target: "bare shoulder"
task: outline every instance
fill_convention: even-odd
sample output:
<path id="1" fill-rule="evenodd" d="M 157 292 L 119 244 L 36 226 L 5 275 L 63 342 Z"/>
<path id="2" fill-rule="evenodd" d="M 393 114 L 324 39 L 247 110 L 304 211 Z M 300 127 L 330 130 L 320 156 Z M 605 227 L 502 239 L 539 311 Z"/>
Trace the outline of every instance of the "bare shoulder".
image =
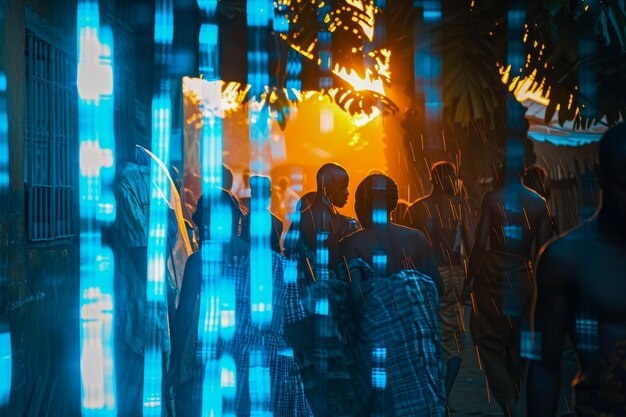
<path id="1" fill-rule="evenodd" d="M 565 278 L 575 276 L 578 269 L 578 261 L 585 259 L 584 253 L 590 239 L 593 239 L 595 225 L 591 222 L 587 222 L 572 230 L 562 234 L 547 242 L 541 249 L 538 256 L 537 272 L 543 279 L 556 280 L 560 277 Z"/>
<path id="2" fill-rule="evenodd" d="M 359 229 L 347 235 L 340 240 L 340 242 L 346 242 L 346 243 L 355 241 L 356 240 L 364 233 L 365 233 L 365 229 Z"/>
<path id="3" fill-rule="evenodd" d="M 427 240 L 426 237 L 422 231 L 417 229 L 413 229 L 402 225 L 392 224 L 393 232 L 395 238 L 400 240 L 403 242 L 409 242 L 421 244 L 427 244 Z"/>
<path id="4" fill-rule="evenodd" d="M 428 201 L 428 199 L 430 195 L 426 195 L 424 196 L 419 198 L 409 205 L 409 209 L 412 210 L 410 209 L 422 208 Z"/>
<path id="5" fill-rule="evenodd" d="M 351 247 L 355 245 L 355 243 L 359 241 L 365 231 L 365 229 L 359 229 L 349 234 L 341 239 L 339 243 L 340 247 L 340 249 L 343 248 Z"/>

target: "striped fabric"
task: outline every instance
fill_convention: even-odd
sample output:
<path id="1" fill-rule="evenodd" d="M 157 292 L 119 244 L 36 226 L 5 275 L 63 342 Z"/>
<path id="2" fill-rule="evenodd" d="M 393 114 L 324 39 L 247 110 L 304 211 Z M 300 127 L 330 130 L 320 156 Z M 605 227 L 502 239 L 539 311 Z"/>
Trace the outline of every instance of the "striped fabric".
<path id="1" fill-rule="evenodd" d="M 297 274 L 293 273 L 289 280 L 285 308 L 286 326 L 288 340 L 294 350 L 296 361 L 299 367 L 307 398 L 315 415 L 339 417 L 354 415 L 356 400 L 350 376 L 351 358 L 345 348 L 345 342 L 342 332 L 342 325 L 334 308 L 336 295 L 342 284 L 333 271 L 324 271 L 320 275 L 320 264 L 315 253 L 310 250 L 301 236 L 292 255 L 297 266 Z M 328 314 L 316 314 L 316 308 L 321 309 L 317 302 L 323 299 L 328 301 Z M 315 269 L 317 278 L 314 282 L 310 271 Z M 356 228 L 358 224 L 352 221 L 348 226 Z M 323 274 L 327 279 L 321 279 Z"/>
<path id="2" fill-rule="evenodd" d="M 220 339 L 218 350 L 221 357 L 229 355 L 235 361 L 237 394 L 234 405 L 224 404 L 225 408 L 235 408 L 237 416 L 250 416 L 250 391 L 249 380 L 251 352 L 260 350 L 264 353 L 257 364 L 262 368 L 269 369 L 271 384 L 271 392 L 269 408 L 275 417 L 284 417 L 313 416 L 304 394 L 299 372 L 294 360 L 292 351 L 287 344 L 284 337 L 284 304 L 287 288 L 284 278 L 285 260 L 281 255 L 273 253 L 273 318 L 268 328 L 262 330 L 254 327 L 251 320 L 249 257 L 243 257 L 225 262 L 223 279 L 234 281 L 236 292 L 235 337 L 228 341 Z M 191 380 L 197 385 L 201 384 L 201 368 L 195 354 L 196 333 L 198 321 L 198 310 L 201 282 L 201 257 L 199 251 L 189 258 L 179 307 L 172 331 L 173 344 L 171 385 L 180 385 Z M 201 387 L 195 386 L 192 390 L 197 391 Z"/>
<path id="3" fill-rule="evenodd" d="M 271 391 L 271 400 L 270 409 L 275 416 L 313 416 L 304 395 L 303 387 L 298 370 L 295 364 L 292 351 L 284 339 L 284 302 L 286 294 L 286 287 L 284 278 L 285 258 L 273 252 L 273 310 L 272 321 L 268 329 L 261 330 L 254 327 L 251 321 L 250 300 L 250 275 L 248 258 L 225 264 L 225 277 L 234 280 L 236 291 L 236 326 L 235 337 L 229 342 L 222 342 L 220 352 L 232 355 L 236 365 L 237 375 L 237 393 L 236 408 L 238 416 L 250 416 L 249 364 L 251 351 L 260 349 L 263 353 L 260 366 L 270 369 Z"/>
<path id="4" fill-rule="evenodd" d="M 347 307 L 341 312 L 345 322 L 352 325 L 345 330 L 348 343 L 355 360 L 356 368 L 353 378 L 359 411 L 358 415 L 411 416 L 444 416 L 446 401 L 445 386 L 445 361 L 441 343 L 438 309 L 438 293 L 432 279 L 414 270 L 405 270 L 384 278 L 376 277 L 371 267 L 362 259 L 352 259 L 349 263 L 351 282 L 345 277 L 343 297 L 338 299 L 339 306 Z M 383 395 L 376 395 L 380 389 L 384 390 Z"/>

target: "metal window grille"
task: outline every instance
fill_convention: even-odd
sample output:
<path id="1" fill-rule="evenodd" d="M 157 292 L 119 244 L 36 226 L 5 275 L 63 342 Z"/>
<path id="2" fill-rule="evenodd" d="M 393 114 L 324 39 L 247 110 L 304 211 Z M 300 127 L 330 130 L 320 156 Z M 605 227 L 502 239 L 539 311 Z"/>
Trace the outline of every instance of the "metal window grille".
<path id="1" fill-rule="evenodd" d="M 75 190 L 75 177 L 72 166 L 72 151 L 77 137 L 76 92 L 72 78 L 70 55 L 27 31 L 26 35 L 25 64 L 25 115 L 24 120 L 26 209 L 28 237 L 29 241 L 47 241 L 74 236 L 73 214 L 74 209 L 73 198 Z"/>

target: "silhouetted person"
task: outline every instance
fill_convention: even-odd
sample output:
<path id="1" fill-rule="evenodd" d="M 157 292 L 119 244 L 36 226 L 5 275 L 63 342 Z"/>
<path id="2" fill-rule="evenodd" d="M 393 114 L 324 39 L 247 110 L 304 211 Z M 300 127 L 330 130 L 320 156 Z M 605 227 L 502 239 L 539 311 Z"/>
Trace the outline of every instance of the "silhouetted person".
<path id="1" fill-rule="evenodd" d="M 406 225 L 408 221 L 408 211 L 409 203 L 403 199 L 399 199 L 396 208 L 392 211 L 391 216 L 391 220 L 395 223 L 401 225 Z"/>
<path id="2" fill-rule="evenodd" d="M 317 175 L 317 190 L 314 201 L 302 212 L 299 224 L 293 223 L 288 234 L 297 235 L 296 247 L 290 250 L 289 256 L 298 259 L 298 305 L 290 305 L 290 324 L 288 328 L 289 341 L 293 345 L 295 358 L 299 364 L 308 400 L 316 417 L 335 416 L 352 416 L 354 411 L 354 395 L 348 369 L 348 358 L 343 350 L 344 344 L 338 319 L 330 312 L 328 307 L 335 295 L 335 288 L 339 281 L 337 277 L 339 240 L 358 228 L 356 221 L 339 213 L 337 209 L 345 206 L 349 195 L 348 188 L 349 179 L 346 170 L 333 162 L 321 167 Z M 302 306 L 302 314 L 293 312 Z M 299 232 L 291 230 L 295 227 L 299 227 Z"/>
<path id="3" fill-rule="evenodd" d="M 301 213 L 300 229 L 308 250 L 314 253 L 317 249 L 317 240 L 320 232 L 327 232 L 328 236 L 324 245 L 328 252 L 328 266 L 331 271 L 336 271 L 339 260 L 337 254 L 339 240 L 350 233 L 358 229 L 358 225 L 355 220 L 339 213 L 337 209 L 342 208 L 347 204 L 349 193 L 348 189 L 349 179 L 347 171 L 338 164 L 329 163 L 322 166 L 317 173 L 317 194 L 311 205 Z"/>
<path id="4" fill-rule="evenodd" d="M 259 328 L 252 323 L 251 313 L 250 262 L 250 247 L 238 234 L 239 206 L 225 190 L 219 190 L 215 202 L 222 205 L 230 218 L 230 239 L 222 248 L 222 260 L 219 279 L 221 300 L 229 300 L 222 308 L 233 313 L 231 328 L 221 328 L 226 333 L 229 329 L 233 334 L 229 337 L 221 337 L 215 353 L 218 358 L 228 356 L 233 359 L 236 373 L 236 397 L 223 402 L 223 413 L 240 416 L 250 416 L 251 404 L 249 379 L 251 350 L 262 348 L 264 355 L 264 366 L 269 367 L 269 404 L 265 404 L 273 415 L 290 417 L 313 416 L 304 394 L 304 389 L 292 356 L 285 354 L 288 348 L 284 335 L 284 300 L 287 287 L 284 277 L 285 259 L 277 253 L 272 253 L 272 300 L 271 319 L 266 327 Z M 205 365 L 198 354 L 198 329 L 202 284 L 202 250 L 189 257 L 185 270 L 185 277 L 178 308 L 172 327 L 172 361 L 168 382 L 175 392 L 176 416 L 200 416 L 202 401 L 208 401 L 202 395 Z M 205 210 L 202 198 L 198 203 L 198 209 L 203 213 L 195 212 L 194 217 L 204 235 L 212 232 L 209 227 L 213 209 Z M 221 320 L 222 326 L 227 322 Z"/>
<path id="5" fill-rule="evenodd" d="M 623 166 L 626 156 L 626 126 L 622 123 L 606 132 L 599 144 L 599 182 L 602 192 L 600 209 L 594 218 L 549 244 L 541 252 L 536 273 L 538 296 L 535 314 L 536 341 L 541 345 L 541 361 L 532 362 L 529 380 L 529 416 L 554 416 L 557 410 L 560 374 L 560 360 L 565 334 L 569 335 L 578 354 L 582 370 L 575 388 L 575 403 L 577 416 L 626 416 L 626 250 L 626 173 Z"/>
<path id="6" fill-rule="evenodd" d="M 232 171 L 227 165 L 223 164 L 222 165 L 222 187 L 223 189 L 232 193 L 232 190 L 234 179 Z"/>
<path id="7" fill-rule="evenodd" d="M 546 171 L 542 168 L 538 166 L 532 166 L 525 170 L 523 178 L 523 184 L 530 189 L 536 192 L 540 195 L 545 199 L 548 198 L 547 194 L 547 190 L 545 186 L 547 175 Z"/>
<path id="8" fill-rule="evenodd" d="M 184 247 L 180 251 L 172 248 L 177 244 L 178 232 L 185 233 L 183 229 L 179 230 L 175 211 L 166 207 L 166 223 L 165 280 L 167 292 L 166 310 L 158 309 L 153 317 L 150 309 L 155 307 L 147 301 L 148 246 L 150 237 L 150 226 L 149 221 L 151 200 L 151 167 L 152 159 L 144 148 L 136 145 L 135 154 L 135 163 L 122 164 L 117 173 L 114 188 L 117 211 L 113 234 L 115 262 L 115 327 L 114 331 L 117 398 L 117 407 L 120 415 L 131 416 L 141 416 L 143 412 L 143 386 L 145 351 L 153 347 L 161 351 L 164 359 L 163 370 L 165 372 L 170 352 L 168 313 L 172 318 L 175 312 L 176 294 L 182 273 L 176 267 L 178 263 L 176 257 L 184 256 Z M 146 333 L 146 329 L 153 327 L 161 346 L 150 345 L 155 335 Z M 171 176 L 165 168 L 161 173 L 166 176 L 166 187 L 170 187 Z M 169 408 L 169 397 L 164 395 L 163 405 Z"/>
<path id="9" fill-rule="evenodd" d="M 305 194 L 297 201 L 295 210 L 289 217 L 290 222 L 289 227 L 285 235 L 283 245 L 284 253 L 286 257 L 291 258 L 293 254 L 297 251 L 298 244 L 300 239 L 300 227 L 301 213 L 309 207 L 315 199 L 317 192 L 313 191 Z"/>
<path id="10" fill-rule="evenodd" d="M 473 231 L 473 217 L 466 199 L 462 196 L 458 186 L 455 166 L 448 162 L 438 162 L 431 168 L 432 191 L 426 196 L 417 200 L 409 207 L 407 216 L 408 226 L 422 230 L 425 234 L 434 252 L 445 289 L 440 305 L 441 337 L 447 363 L 446 391 L 449 395 L 461 365 L 461 352 L 464 346 L 465 330 L 463 308 L 464 300 L 462 299 L 463 287 L 466 277 L 466 259 L 469 253 Z"/>
<path id="11" fill-rule="evenodd" d="M 354 356 L 356 372 L 353 378 L 359 416 L 381 415 L 444 416 L 446 403 L 444 354 L 442 349 L 438 315 L 438 300 L 443 291 L 443 284 L 431 248 L 422 232 L 392 223 L 390 216 L 398 201 L 398 189 L 392 179 L 384 175 L 374 174 L 365 178 L 357 188 L 355 209 L 359 220 L 364 228 L 345 237 L 340 244 L 342 263 L 340 270 L 347 285 L 344 296 L 335 307 L 341 314 L 349 347 Z M 384 373 L 385 382 L 377 378 Z"/>
<path id="12" fill-rule="evenodd" d="M 502 185 L 486 193 L 481 204 L 481 211 L 475 240 L 470 259 L 469 279 L 473 281 L 471 332 L 490 387 L 495 399 L 507 415 L 516 415 L 520 412 L 516 407 L 523 380 L 524 363 L 520 356 L 520 343 L 522 324 L 528 326 L 533 287 L 532 276 L 532 263 L 540 247 L 550 237 L 550 220 L 545 200 L 536 193 L 523 186 L 517 176 L 512 171 Z"/>

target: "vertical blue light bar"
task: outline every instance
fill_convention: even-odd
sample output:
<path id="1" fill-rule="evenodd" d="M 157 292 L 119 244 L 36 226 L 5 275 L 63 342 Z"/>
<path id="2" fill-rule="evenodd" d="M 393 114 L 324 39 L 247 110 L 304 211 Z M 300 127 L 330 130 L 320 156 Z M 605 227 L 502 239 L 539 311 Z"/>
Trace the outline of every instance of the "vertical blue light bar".
<path id="1" fill-rule="evenodd" d="M 519 181 L 518 173 L 523 170 L 524 158 L 524 142 L 525 138 L 520 135 L 525 122 L 524 117 L 525 110 L 517 101 L 515 95 L 511 93 L 507 97 L 507 130 L 506 153 L 506 181 Z M 509 4 L 507 17 L 508 25 L 508 38 L 507 61 L 511 66 L 511 70 L 510 77 L 518 76 L 522 77 L 525 66 L 525 46 L 523 41 L 524 35 L 524 27 L 526 16 L 524 0 L 509 0 Z M 508 204 L 515 204 L 512 200 Z"/>
<path id="2" fill-rule="evenodd" d="M 385 392 L 387 379 L 386 370 L 386 358 L 387 350 L 383 345 L 378 347 L 374 347 L 372 353 L 372 378 L 371 382 L 375 399 L 374 403 L 375 405 L 372 415 L 374 417 L 383 417 L 387 415 L 385 412 Z"/>
<path id="3" fill-rule="evenodd" d="M 294 48 L 289 48 L 287 59 L 287 79 L 286 83 L 287 93 L 287 97 L 291 100 L 296 100 L 297 98 L 296 92 L 300 92 L 302 88 L 301 73 L 302 75 L 302 55 L 298 52 L 293 49 Z"/>
<path id="4" fill-rule="evenodd" d="M 325 396 L 328 388 L 327 382 L 328 372 L 328 350 L 326 342 L 332 334 L 333 324 L 329 315 L 329 299 L 328 288 L 329 272 L 328 268 L 329 258 L 329 252 L 326 245 L 329 235 L 329 231 L 318 231 L 316 235 L 316 252 L 314 269 L 316 281 L 315 290 L 315 312 L 316 316 L 315 339 L 315 344 L 316 358 L 315 363 L 318 388 L 317 392 L 320 397 L 314 399 L 320 408 L 320 415 L 325 415 L 331 410 L 327 410 L 327 399 L 322 397 Z"/>
<path id="5" fill-rule="evenodd" d="M 113 194 L 114 162 L 113 99 L 113 35 L 109 28 L 100 30 L 98 2 L 94 1 L 78 1 L 77 19 L 78 78 L 77 83 L 79 98 L 79 145 L 80 279 L 80 342 L 81 402 L 82 414 L 88 416 L 112 416 L 116 415 L 113 352 L 113 255 L 111 249 L 102 244 L 101 226 L 115 219 L 115 206 Z"/>
<path id="6" fill-rule="evenodd" d="M 151 163 L 150 201 L 147 258 L 146 315 L 146 340 L 144 362 L 143 401 L 143 416 L 160 417 L 162 413 L 163 347 L 169 343 L 167 332 L 163 330 L 167 324 L 166 253 L 168 222 L 168 204 L 170 187 L 168 173 L 159 166 L 158 162 L 153 159 Z M 168 76 L 174 27 L 173 18 L 173 0 L 157 0 L 155 6 L 154 45 L 155 76 L 152 103 L 152 128 L 151 151 L 165 166 L 169 166 L 169 155 L 171 127 L 171 84 Z"/>
<path id="7" fill-rule="evenodd" d="M 414 46 L 415 50 L 414 54 L 415 62 L 414 68 L 415 74 L 415 92 L 417 97 L 424 96 L 425 109 L 426 139 L 429 148 L 441 148 L 439 140 L 442 128 L 442 109 L 441 72 L 442 68 L 440 52 L 441 37 L 440 26 L 442 18 L 441 1 L 437 0 L 414 0 L 414 6 L 422 11 L 421 22 L 418 14 L 416 28 L 423 28 L 415 31 Z"/>
<path id="8" fill-rule="evenodd" d="M 6 215 L 8 208 L 7 207 L 10 177 L 9 168 L 9 149 L 7 103 L 7 80 L 5 72 L 0 69 L 0 215 Z M 7 314 L 0 314 L 0 376 L 0 412 L 6 409 L 9 404 L 12 376 L 12 360 L 11 341 L 9 324 Z M 5 306 L 8 299 L 8 278 L 5 274 L 7 265 L 0 265 L 0 300 Z"/>
<path id="9" fill-rule="evenodd" d="M 198 4 L 201 14 L 201 25 L 199 35 L 199 69 L 209 84 L 209 99 L 217 99 L 217 103 L 207 101 L 207 97 L 202 97 L 201 108 L 203 119 L 201 142 L 201 174 L 204 205 L 203 204 L 204 232 L 205 239 L 202 243 L 202 278 L 200 312 L 196 358 L 204 367 L 202 391 L 202 417 L 211 417 L 234 414 L 234 399 L 236 395 L 236 371 L 234 362 L 230 356 L 218 357 L 217 347 L 220 334 L 227 341 L 234 337 L 235 323 L 235 280 L 229 275 L 222 277 L 223 267 L 223 248 L 231 239 L 232 212 L 229 206 L 225 205 L 221 190 L 222 178 L 222 157 L 223 151 L 222 122 L 218 114 L 221 107 L 221 91 L 219 69 L 219 36 L 216 11 L 218 4 L 217 0 L 199 0 Z"/>
<path id="10" fill-rule="evenodd" d="M 266 160 L 266 151 L 270 146 L 270 122 L 268 110 L 264 104 L 266 87 L 269 83 L 267 41 L 270 28 L 273 28 L 274 6 L 271 0 L 247 0 L 248 49 L 248 82 L 251 86 L 250 95 L 251 99 L 248 109 L 250 148 L 251 153 L 250 170 L 254 173 L 269 174 L 270 162 Z M 264 331 L 272 320 L 272 256 L 267 225 L 271 221 L 264 202 L 269 201 L 269 190 L 261 186 L 252 191 L 250 219 L 250 235 L 251 239 L 250 258 L 251 324 L 258 331 Z M 251 416 L 270 416 L 270 380 L 266 354 L 261 345 L 250 347 L 250 364 L 249 379 Z"/>

